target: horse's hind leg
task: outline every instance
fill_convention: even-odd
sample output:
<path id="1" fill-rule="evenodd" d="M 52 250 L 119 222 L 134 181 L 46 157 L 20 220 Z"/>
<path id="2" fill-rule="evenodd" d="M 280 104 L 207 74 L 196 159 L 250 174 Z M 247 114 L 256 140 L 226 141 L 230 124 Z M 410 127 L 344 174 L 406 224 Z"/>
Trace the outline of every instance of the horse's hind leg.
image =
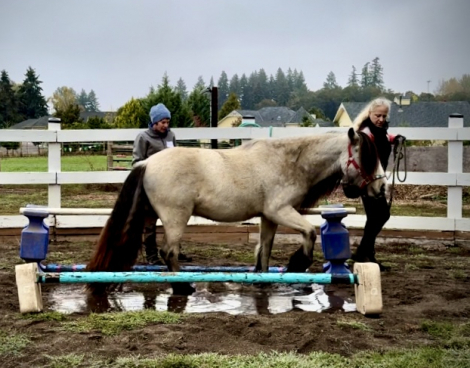
<path id="1" fill-rule="evenodd" d="M 267 211 L 263 214 L 268 218 L 279 225 L 288 227 L 298 231 L 303 235 L 304 241 L 303 245 L 291 256 L 287 268 L 287 272 L 304 272 L 313 262 L 313 253 L 316 236 L 316 232 L 314 226 L 310 223 L 292 207 L 284 207 L 276 211 L 275 210 Z"/>
<path id="2" fill-rule="evenodd" d="M 167 266 L 170 272 L 180 272 L 180 266 L 178 261 L 178 257 L 181 239 L 183 235 L 189 219 L 190 215 L 182 217 L 180 213 L 169 216 L 160 216 L 164 229 L 166 240 L 161 248 L 161 255 Z M 173 293 L 177 295 L 191 295 L 195 290 L 189 283 L 183 282 L 185 283 L 172 283 Z"/>
<path id="3" fill-rule="evenodd" d="M 274 239 L 278 225 L 270 220 L 263 216 L 262 215 L 260 226 L 260 239 L 255 251 L 255 271 L 268 272 L 269 265 L 269 261 L 271 254 Z"/>

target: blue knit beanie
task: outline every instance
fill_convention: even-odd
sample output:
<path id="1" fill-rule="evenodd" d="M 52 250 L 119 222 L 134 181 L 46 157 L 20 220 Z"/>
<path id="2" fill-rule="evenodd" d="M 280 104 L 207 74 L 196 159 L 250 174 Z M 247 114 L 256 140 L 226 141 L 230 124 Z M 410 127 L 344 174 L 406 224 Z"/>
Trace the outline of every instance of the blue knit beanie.
<path id="1" fill-rule="evenodd" d="M 164 104 L 160 103 L 151 108 L 149 113 L 150 119 L 149 127 L 151 127 L 155 124 L 163 119 L 168 118 L 166 119 L 171 119 L 171 114 L 167 107 Z"/>

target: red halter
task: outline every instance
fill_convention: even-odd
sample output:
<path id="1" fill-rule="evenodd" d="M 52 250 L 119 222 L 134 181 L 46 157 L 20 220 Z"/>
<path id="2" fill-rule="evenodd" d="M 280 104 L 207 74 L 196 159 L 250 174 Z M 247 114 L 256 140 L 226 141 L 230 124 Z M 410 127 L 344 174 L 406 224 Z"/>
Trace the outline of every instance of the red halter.
<path id="1" fill-rule="evenodd" d="M 354 157 L 352 153 L 352 146 L 350 142 L 348 145 L 348 155 L 349 155 L 346 168 L 346 177 L 347 175 L 349 166 L 353 164 L 354 167 L 359 173 L 363 180 L 358 188 L 362 189 L 368 185 L 370 183 L 376 180 L 381 179 L 385 177 L 385 175 L 367 175 L 362 168 L 357 162 Z M 373 136 L 370 132 L 370 130 L 368 131 L 362 131 L 365 133 L 373 140 Z"/>

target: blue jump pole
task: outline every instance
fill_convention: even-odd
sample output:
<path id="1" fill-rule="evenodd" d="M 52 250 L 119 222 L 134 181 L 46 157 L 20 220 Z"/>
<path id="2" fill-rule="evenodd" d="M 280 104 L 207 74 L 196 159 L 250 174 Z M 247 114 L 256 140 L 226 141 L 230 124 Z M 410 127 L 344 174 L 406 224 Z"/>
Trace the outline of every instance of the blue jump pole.
<path id="1" fill-rule="evenodd" d="M 197 282 L 219 282 L 252 283 L 284 283 L 288 284 L 301 283 L 310 284 L 314 283 L 319 284 L 352 284 L 357 283 L 357 276 L 353 274 L 336 274 L 328 273 L 324 274 L 296 273 L 256 273 L 202 272 L 68 272 L 64 273 L 38 273 L 38 283 L 124 283 L 128 282 L 133 283 L 152 283 Z"/>
<path id="2" fill-rule="evenodd" d="M 254 272 L 255 270 L 254 266 L 199 266 L 187 266 L 180 266 L 180 272 Z M 40 264 L 39 266 L 42 272 L 82 272 L 86 271 L 86 265 L 82 264 L 67 265 L 55 264 L 45 264 L 47 265 Z M 167 266 L 159 265 L 134 265 L 131 271 L 147 272 L 145 271 L 158 272 L 164 272 L 168 271 Z M 282 273 L 286 272 L 286 267 L 269 267 L 269 273 Z"/>

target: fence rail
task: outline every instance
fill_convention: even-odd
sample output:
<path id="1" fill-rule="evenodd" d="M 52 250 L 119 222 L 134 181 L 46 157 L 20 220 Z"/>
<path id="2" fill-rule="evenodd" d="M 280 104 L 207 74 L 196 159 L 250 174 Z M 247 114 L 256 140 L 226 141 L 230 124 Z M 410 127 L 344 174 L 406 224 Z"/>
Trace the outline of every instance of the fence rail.
<path id="1" fill-rule="evenodd" d="M 59 123 L 49 123 L 49 129 L 44 131 L 30 130 L 1 130 L 0 142 L 41 142 L 48 143 L 48 172 L 0 172 L 0 184 L 18 185 L 33 184 L 45 184 L 49 186 L 48 195 L 48 207 L 61 208 L 61 184 L 123 183 L 129 171 L 61 172 L 61 147 L 63 143 L 80 142 L 131 142 L 142 129 L 84 130 L 62 130 Z M 384 228 L 393 229 L 438 230 L 447 231 L 470 231 L 470 219 L 462 217 L 462 188 L 470 185 L 470 173 L 463 173 L 463 141 L 470 140 L 470 128 L 463 128 L 463 115 L 450 115 L 448 128 L 390 128 L 389 133 L 405 135 L 408 140 L 432 140 L 448 142 L 448 172 L 408 172 L 405 184 L 447 186 L 448 190 L 447 217 L 421 217 L 393 216 Z M 323 134 L 332 130 L 346 132 L 348 128 L 284 128 L 280 127 L 268 128 L 258 128 L 247 127 L 243 128 L 173 128 L 178 140 L 195 140 L 208 141 L 212 139 L 225 140 L 241 139 L 246 140 L 261 138 L 283 138 L 307 135 Z M 82 216 L 59 216 L 49 220 L 55 227 L 102 227 L 108 216 L 84 215 Z M 16 216 L 0 216 L 0 228 L 18 228 L 26 225 L 27 219 L 21 215 Z M 351 215 L 343 220 L 347 226 L 362 228 L 365 222 L 365 215 Z M 193 224 L 215 223 L 211 221 L 193 217 L 189 222 Z M 308 215 L 307 218 L 316 225 L 322 222 L 321 217 Z M 259 219 L 252 219 L 251 223 L 257 223 Z"/>

